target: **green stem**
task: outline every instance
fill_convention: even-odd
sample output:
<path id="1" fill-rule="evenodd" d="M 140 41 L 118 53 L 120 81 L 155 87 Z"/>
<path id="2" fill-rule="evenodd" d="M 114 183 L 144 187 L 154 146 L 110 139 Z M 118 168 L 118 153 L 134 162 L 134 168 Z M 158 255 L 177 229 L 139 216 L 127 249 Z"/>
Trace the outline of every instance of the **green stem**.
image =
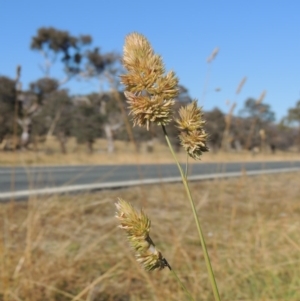
<path id="1" fill-rule="evenodd" d="M 188 159 L 189 157 L 187 153 L 186 156 L 186 163 L 185 176 L 186 180 L 188 176 Z"/>
<path id="2" fill-rule="evenodd" d="M 191 205 L 198 232 L 204 256 L 207 269 L 208 270 L 209 278 L 212 288 L 215 300 L 220 301 L 220 298 L 219 293 L 214 275 L 205 242 L 204 236 L 201 228 L 198 215 L 196 211 L 195 205 L 192 197 L 188 183 L 183 171 L 179 163 L 172 146 L 169 139 L 168 135 L 164 126 L 162 124 L 162 128 L 169 148 L 171 152 L 178 167 L 187 195 Z"/>
<path id="3" fill-rule="evenodd" d="M 194 300 L 194 299 L 191 294 L 187 289 L 186 287 L 181 281 L 178 276 L 173 269 L 169 270 L 171 271 L 173 275 L 176 279 L 177 281 L 185 292 L 189 298 L 189 300 L 195 301 Z"/>

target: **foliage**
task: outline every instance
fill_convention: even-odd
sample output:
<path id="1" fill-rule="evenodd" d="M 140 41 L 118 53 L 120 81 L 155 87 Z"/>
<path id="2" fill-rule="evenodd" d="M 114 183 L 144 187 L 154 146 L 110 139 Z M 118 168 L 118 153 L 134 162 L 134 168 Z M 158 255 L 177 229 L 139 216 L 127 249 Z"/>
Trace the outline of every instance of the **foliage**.
<path id="1" fill-rule="evenodd" d="M 17 80 L 4 76 L 0 76 L 0 143 L 11 138 L 15 129 L 19 138 L 24 134 L 30 137 L 26 143 L 32 143 L 35 138 L 43 139 L 49 135 L 54 135 L 62 144 L 62 151 L 66 152 L 67 137 L 74 136 L 81 143 L 90 143 L 105 133 L 105 125 L 110 127 L 111 139 L 135 140 L 136 145 L 148 141 L 151 149 L 152 142 L 156 139 L 161 140 L 165 137 L 156 130 L 156 126 L 149 125 L 149 132 L 145 132 L 138 127 L 133 128 L 129 134 L 128 129 L 126 102 L 123 92 L 123 88 L 119 85 L 119 75 L 122 70 L 120 55 L 114 52 L 102 52 L 100 48 L 95 46 L 91 47 L 92 39 L 91 35 L 74 35 L 70 32 L 52 27 L 40 27 L 31 40 L 31 49 L 40 53 L 46 61 L 42 67 L 43 75 L 29 85 L 28 89 L 24 88 L 17 93 L 16 88 Z M 259 131 L 263 129 L 266 134 L 266 142 L 282 149 L 286 149 L 300 142 L 300 135 L 296 132 L 294 125 L 300 122 L 300 100 L 294 108 L 290 108 L 285 119 L 285 127 L 275 124 L 275 115 L 270 105 L 262 102 L 265 92 L 258 101 L 253 98 L 246 99 L 244 105 L 238 116 L 232 116 L 231 124 L 228 136 L 233 147 L 236 142 L 242 148 L 251 148 L 261 144 Z M 90 93 L 80 97 L 88 99 L 89 105 L 76 101 L 77 97 L 62 89 L 63 81 L 50 77 L 50 68 L 55 62 L 60 63 L 68 80 L 75 76 L 79 79 L 91 80 L 96 79 L 100 81 L 102 89 L 99 93 Z M 205 112 L 206 123 L 205 128 L 209 134 L 208 141 L 210 148 L 216 151 L 220 148 L 225 127 L 224 114 L 216 108 L 210 111 Z M 174 98 L 174 104 L 168 113 L 178 119 L 177 111 L 183 105 L 190 103 L 192 99 L 186 87 L 178 85 L 176 91 L 171 93 Z M 153 79 L 153 66 L 157 66 L 161 77 L 172 82 L 175 78 L 168 79 L 161 68 L 161 57 L 147 52 L 148 58 L 156 64 L 146 61 L 144 67 L 150 72 L 147 80 L 150 84 Z M 170 140 L 179 149 L 178 130 L 173 121 L 167 126 Z M 145 83 L 140 84 L 150 93 L 158 92 L 158 83 L 152 85 Z M 139 74 L 131 74 L 123 77 L 123 81 L 130 84 L 132 79 Z M 158 115 L 156 111 L 151 118 L 163 118 L 165 112 L 161 109 Z M 129 56 L 126 63 L 129 68 L 135 64 Z M 134 41 L 129 41 L 129 48 L 135 47 Z M 132 92 L 139 87 L 131 87 Z M 97 124 L 92 127 L 92 120 Z M 136 121 L 141 121 L 138 116 Z"/>
<path id="2" fill-rule="evenodd" d="M 43 104 L 45 101 L 47 96 L 53 92 L 57 91 L 59 87 L 59 84 L 57 80 L 53 78 L 45 77 L 40 79 L 39 79 L 36 81 L 31 83 L 30 86 L 30 91 L 36 95 L 37 95 L 39 104 Z"/>
<path id="3" fill-rule="evenodd" d="M 263 92 L 260 99 L 256 100 L 252 98 L 248 98 L 245 102 L 244 107 L 240 112 L 240 116 L 244 118 L 246 122 L 246 126 L 244 129 L 243 135 L 247 137 L 244 143 L 244 147 L 247 149 L 251 149 L 255 146 L 261 145 L 260 131 L 265 131 L 265 129 L 270 123 L 275 121 L 275 114 L 271 109 L 270 105 L 262 103 L 262 101 L 265 95 L 265 92 Z"/>
<path id="4" fill-rule="evenodd" d="M 295 140 L 298 145 L 298 149 L 300 153 L 300 99 L 296 104 L 296 106 L 295 107 L 288 110 L 288 114 L 286 118 L 289 123 L 291 124 L 298 123 L 298 128 L 299 126 L 298 133 L 297 137 L 298 136 Z"/>
<path id="5" fill-rule="evenodd" d="M 89 77 L 90 76 L 96 76 L 101 74 L 109 67 L 113 65 L 117 62 L 119 58 L 118 58 L 117 54 L 111 53 L 102 54 L 101 55 L 100 50 L 97 46 L 92 50 L 88 50 L 87 53 L 87 57 L 88 63 L 87 68 Z"/>
<path id="6" fill-rule="evenodd" d="M 105 119 L 105 118 L 100 112 L 100 108 L 96 101 L 88 98 L 84 98 L 83 100 L 79 101 L 74 110 L 73 120 L 73 134 L 76 138 L 79 143 L 86 143 L 89 152 L 92 153 L 93 151 L 93 145 L 97 137 L 101 137 L 99 133 L 102 125 Z"/>
<path id="7" fill-rule="evenodd" d="M 218 150 L 221 146 L 222 139 L 222 135 L 225 129 L 225 124 L 224 115 L 220 109 L 216 108 L 215 107 L 212 111 L 206 112 L 205 113 L 206 124 L 205 127 L 208 133 L 209 133 L 209 138 L 208 136 L 209 143 L 213 150 Z"/>
<path id="8" fill-rule="evenodd" d="M 33 123 L 32 127 L 34 136 L 43 136 L 54 135 L 60 142 L 61 146 L 61 150 L 63 153 L 67 153 L 66 146 L 67 138 L 72 135 L 72 120 L 74 108 L 71 98 L 66 90 L 58 90 L 53 92 L 47 96 L 47 100 L 41 108 L 40 112 L 33 119 Z"/>
<path id="9" fill-rule="evenodd" d="M 87 35 L 82 35 L 77 37 L 72 35 L 67 31 L 59 30 L 52 27 L 42 27 L 38 29 L 38 30 L 36 35 L 32 38 L 31 45 L 31 49 L 41 51 L 46 58 L 52 62 L 55 60 L 58 55 L 60 55 L 65 68 L 64 70 L 69 76 L 76 74 L 81 71 L 81 65 L 84 55 L 83 51 L 85 46 L 89 45 L 92 41 L 91 36 Z M 45 73 L 48 74 L 50 70 L 44 69 Z"/>
<path id="10" fill-rule="evenodd" d="M 244 108 L 240 111 L 240 115 L 245 118 L 257 119 L 260 123 L 266 123 L 273 122 L 275 119 L 275 114 L 271 109 L 270 105 L 259 102 L 253 98 L 249 98 L 245 100 Z"/>
<path id="11" fill-rule="evenodd" d="M 295 104 L 297 105 L 293 108 L 290 108 L 288 111 L 287 119 L 290 123 L 297 122 L 299 123 L 299 128 L 300 126 L 300 100 Z"/>
<path id="12" fill-rule="evenodd" d="M 16 101 L 16 96 L 15 81 L 7 77 L 1 75 L 0 80 L 0 144 L 6 135 L 12 134 L 13 128 L 14 117 L 14 113 Z"/>

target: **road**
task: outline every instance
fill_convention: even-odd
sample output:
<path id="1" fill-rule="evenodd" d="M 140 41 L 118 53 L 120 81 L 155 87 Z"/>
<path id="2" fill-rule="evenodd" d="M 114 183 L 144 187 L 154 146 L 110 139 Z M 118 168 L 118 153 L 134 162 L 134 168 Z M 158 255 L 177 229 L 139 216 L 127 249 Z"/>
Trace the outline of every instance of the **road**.
<path id="1" fill-rule="evenodd" d="M 175 182 L 180 180 L 178 170 L 176 164 L 155 165 L 117 165 L 75 166 L 61 166 L 19 167 L 15 168 L 7 167 L 0 167 L 0 200 L 8 199 L 12 197 L 17 198 L 25 198 L 31 195 L 37 194 L 58 193 L 93 190 L 98 189 L 123 187 L 141 184 L 148 184 L 162 182 Z M 226 177 L 237 176 L 245 172 L 249 175 L 264 173 L 273 173 L 295 171 L 300 171 L 300 161 L 294 161 L 292 162 L 250 162 L 228 163 L 203 163 L 191 164 L 189 168 L 189 179 L 193 180 L 210 179 L 218 177 Z"/>

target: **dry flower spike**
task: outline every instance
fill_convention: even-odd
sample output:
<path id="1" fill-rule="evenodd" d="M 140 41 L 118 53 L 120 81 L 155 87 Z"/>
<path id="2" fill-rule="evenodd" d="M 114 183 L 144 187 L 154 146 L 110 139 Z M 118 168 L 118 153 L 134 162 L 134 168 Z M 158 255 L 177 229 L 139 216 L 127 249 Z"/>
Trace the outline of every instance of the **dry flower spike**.
<path id="1" fill-rule="evenodd" d="M 132 33 L 127 36 L 125 40 L 123 59 L 123 64 L 128 72 L 121 76 L 121 81 L 125 86 L 125 95 L 128 101 L 130 112 L 133 119 L 134 125 L 145 126 L 149 131 L 149 126 L 151 122 L 161 125 L 165 125 L 169 123 L 172 118 L 172 107 L 174 104 L 174 99 L 178 94 L 178 80 L 173 70 L 166 74 L 162 59 L 159 55 L 155 54 L 149 42 L 143 35 L 136 33 Z"/>
<path id="2" fill-rule="evenodd" d="M 207 135 L 203 127 L 205 123 L 202 112 L 201 108 L 197 107 L 197 103 L 195 99 L 193 102 L 184 107 L 181 107 L 179 111 L 179 119 L 176 120 L 177 126 L 181 132 L 179 137 L 181 144 L 191 158 L 200 159 L 203 152 L 208 152 L 207 141 Z"/>
<path id="3" fill-rule="evenodd" d="M 137 260 L 144 268 L 145 270 L 149 271 L 156 270 L 156 269 L 160 270 L 167 267 L 171 270 L 170 266 L 166 260 L 162 255 L 161 252 L 156 249 L 155 245 L 149 235 L 151 223 L 150 219 L 147 216 L 142 210 L 139 212 L 136 211 L 131 204 L 119 198 L 117 203 L 115 204 L 117 209 L 116 217 L 121 222 L 119 227 L 125 231 L 130 244 L 133 249 L 134 249 Z"/>

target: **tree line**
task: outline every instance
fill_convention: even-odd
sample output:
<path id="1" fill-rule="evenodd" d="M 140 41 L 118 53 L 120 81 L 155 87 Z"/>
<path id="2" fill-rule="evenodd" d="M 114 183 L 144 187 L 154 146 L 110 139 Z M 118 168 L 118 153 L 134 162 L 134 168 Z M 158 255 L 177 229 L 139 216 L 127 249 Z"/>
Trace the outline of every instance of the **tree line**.
<path id="1" fill-rule="evenodd" d="M 52 27 L 39 29 L 31 41 L 31 49 L 40 53 L 43 59 L 41 67 L 42 77 L 32 82 L 26 90 L 22 86 L 22 66 L 17 66 L 15 79 L 0 75 L 0 150 L 36 149 L 40 143 L 53 136 L 59 141 L 61 152 L 68 153 L 67 142 L 70 137 L 75 137 L 78 144 L 85 144 L 89 153 L 94 152 L 94 142 L 99 138 L 105 138 L 107 142 L 107 152 L 114 152 L 114 139 L 124 140 L 133 142 L 138 150 L 141 143 L 148 141 L 150 146 L 153 139 L 163 139 L 153 127 L 148 133 L 136 127 L 132 129 L 128 115 L 126 100 L 119 82 L 119 76 L 122 72 L 122 67 L 120 55 L 114 52 L 102 53 L 99 47 L 92 47 L 92 37 L 88 35 L 74 36 L 67 32 Z M 275 123 L 275 116 L 270 105 L 263 103 L 262 99 L 249 98 L 244 103 L 243 107 L 237 114 L 233 114 L 235 107 L 234 103 L 228 112 L 223 112 L 218 108 L 205 112 L 206 129 L 209 134 L 209 144 L 211 149 L 216 152 L 220 150 L 228 151 L 258 148 L 262 151 L 269 150 L 274 151 L 278 149 L 289 150 L 293 147 L 300 149 L 300 100 L 287 112 L 286 116 L 279 123 Z M 73 79 L 98 80 L 103 89 L 96 93 L 90 93 L 83 95 L 72 95 L 70 91 L 64 88 L 64 84 Z M 179 85 L 180 92 L 174 107 L 175 116 L 179 107 L 192 101 L 187 88 Z M 62 65 L 64 77 L 59 79 L 50 77 L 51 69 L 55 63 Z M 175 145 L 179 147 L 176 128 L 171 123 L 170 130 L 170 135 Z"/>

